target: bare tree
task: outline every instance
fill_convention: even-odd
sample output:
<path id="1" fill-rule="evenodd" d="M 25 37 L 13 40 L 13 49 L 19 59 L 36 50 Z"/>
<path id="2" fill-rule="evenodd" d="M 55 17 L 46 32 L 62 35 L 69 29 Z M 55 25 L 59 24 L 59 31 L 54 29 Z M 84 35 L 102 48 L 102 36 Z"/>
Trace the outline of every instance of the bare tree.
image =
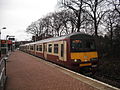
<path id="1" fill-rule="evenodd" d="M 109 34 L 110 38 L 110 43 L 112 48 L 113 44 L 113 33 L 115 28 L 118 23 L 117 22 L 117 17 L 118 17 L 115 11 L 109 11 L 111 12 L 107 13 L 106 18 L 104 21 L 104 23 L 106 23 L 105 27 L 106 27 L 107 30 L 110 35 Z"/>
<path id="2" fill-rule="evenodd" d="M 76 18 L 74 13 L 68 10 L 63 10 L 61 11 L 52 13 L 43 18 L 41 18 L 38 20 L 34 22 L 30 25 L 28 27 L 26 30 L 26 32 L 30 33 L 34 35 L 41 36 L 41 35 L 43 36 L 44 34 L 44 37 L 48 35 L 55 36 L 61 36 L 65 34 L 69 34 L 70 33 L 75 32 L 76 26 Z"/>
<path id="3" fill-rule="evenodd" d="M 107 0 L 108 4 L 108 5 L 112 10 L 116 11 L 119 15 L 120 18 L 120 0 Z"/>
<path id="4" fill-rule="evenodd" d="M 105 19 L 106 27 L 107 31 L 108 29 L 108 34 L 110 37 L 111 46 L 113 46 L 114 30 L 115 31 L 116 26 L 120 25 L 120 21 L 119 23 L 120 17 L 120 0 L 107 0 L 108 6 L 111 11 L 109 11 L 106 17 L 108 17 Z M 117 28 L 116 30 L 118 30 Z"/>
<path id="5" fill-rule="evenodd" d="M 55 36 L 60 36 L 64 34 L 68 34 L 72 32 L 74 32 L 75 23 L 76 23 L 74 18 L 75 18 L 74 14 L 71 12 L 67 10 L 63 10 L 59 12 L 57 12 L 52 14 L 52 25 L 53 23 L 52 27 L 55 33 Z"/>
<path id="6" fill-rule="evenodd" d="M 77 32 L 80 32 L 80 28 L 82 23 L 82 12 L 83 4 L 83 0 L 59 0 L 59 4 L 63 5 L 61 6 L 67 9 L 69 9 L 73 11 L 75 13 L 76 17 L 76 22 Z"/>
<path id="7" fill-rule="evenodd" d="M 30 25 L 27 27 L 26 32 L 34 35 L 39 35 L 39 31 L 38 22 L 36 21 L 37 22 L 32 22 L 31 25 Z"/>
<path id="8" fill-rule="evenodd" d="M 90 16 L 93 21 L 94 28 L 95 32 L 95 36 L 98 36 L 98 28 L 102 18 L 103 18 L 108 11 L 106 7 L 106 3 L 105 0 L 87 0 L 83 2 L 87 5 L 86 6 L 85 12 Z"/>
<path id="9" fill-rule="evenodd" d="M 60 12 L 61 14 L 60 19 L 61 17 L 62 23 L 61 29 L 62 28 L 60 32 L 60 36 L 64 34 L 74 33 L 73 32 L 75 31 L 76 27 L 75 28 L 76 24 L 76 19 L 74 13 L 68 10 L 64 10 Z"/>

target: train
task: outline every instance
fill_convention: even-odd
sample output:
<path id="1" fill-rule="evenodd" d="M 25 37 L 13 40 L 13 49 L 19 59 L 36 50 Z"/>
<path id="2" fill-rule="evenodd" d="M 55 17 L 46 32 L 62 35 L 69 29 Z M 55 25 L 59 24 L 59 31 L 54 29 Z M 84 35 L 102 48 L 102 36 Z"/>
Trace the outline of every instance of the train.
<path id="1" fill-rule="evenodd" d="M 98 57 L 98 53 L 96 49 L 96 46 L 94 37 L 90 35 L 82 33 L 73 33 L 71 34 L 59 37 L 55 37 L 49 38 L 34 42 L 21 45 L 20 46 L 20 50 L 21 50 L 25 52 L 36 56 L 52 62 L 63 66 L 69 68 L 73 70 L 77 70 L 83 68 L 96 68 L 98 65 L 98 61 L 99 61 Z"/>

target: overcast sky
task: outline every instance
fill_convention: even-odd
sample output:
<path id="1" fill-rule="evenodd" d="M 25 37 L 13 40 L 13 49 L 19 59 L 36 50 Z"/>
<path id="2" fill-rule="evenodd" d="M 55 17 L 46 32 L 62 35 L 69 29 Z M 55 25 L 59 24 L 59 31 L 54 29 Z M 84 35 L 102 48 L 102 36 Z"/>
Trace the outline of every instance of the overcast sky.
<path id="1" fill-rule="evenodd" d="M 3 39 L 5 39 L 6 35 L 10 35 L 15 36 L 17 40 L 29 40 L 31 38 L 29 34 L 25 33 L 25 31 L 28 25 L 29 25 L 33 22 L 46 15 L 51 12 L 54 12 L 55 11 L 56 3 L 57 5 L 57 0 L 0 0 L 0 30 L 2 27 L 6 27 L 7 28 L 3 30 L 3 29 L 1 30 L 2 38 Z"/>

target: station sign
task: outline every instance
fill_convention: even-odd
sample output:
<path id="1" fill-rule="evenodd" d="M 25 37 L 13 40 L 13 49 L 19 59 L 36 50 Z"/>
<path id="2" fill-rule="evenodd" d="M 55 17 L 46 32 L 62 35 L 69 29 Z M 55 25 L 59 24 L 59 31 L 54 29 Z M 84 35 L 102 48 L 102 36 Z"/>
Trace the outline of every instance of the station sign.
<path id="1" fill-rule="evenodd" d="M 1 40 L 1 44 L 6 44 L 6 40 Z M 12 41 L 11 40 L 7 40 L 7 44 L 12 44 Z"/>

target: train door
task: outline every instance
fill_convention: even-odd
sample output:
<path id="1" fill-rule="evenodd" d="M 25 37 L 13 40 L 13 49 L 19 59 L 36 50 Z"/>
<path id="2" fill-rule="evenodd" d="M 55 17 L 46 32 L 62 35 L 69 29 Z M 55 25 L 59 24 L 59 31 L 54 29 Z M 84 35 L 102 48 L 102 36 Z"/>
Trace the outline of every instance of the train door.
<path id="1" fill-rule="evenodd" d="M 47 43 L 43 44 L 43 48 L 44 58 L 47 59 L 47 44 L 45 44 Z"/>
<path id="2" fill-rule="evenodd" d="M 61 43 L 60 41 L 60 45 L 59 49 L 60 47 L 59 52 L 59 59 L 63 61 L 67 61 L 67 46 L 66 41 L 62 41 Z"/>

